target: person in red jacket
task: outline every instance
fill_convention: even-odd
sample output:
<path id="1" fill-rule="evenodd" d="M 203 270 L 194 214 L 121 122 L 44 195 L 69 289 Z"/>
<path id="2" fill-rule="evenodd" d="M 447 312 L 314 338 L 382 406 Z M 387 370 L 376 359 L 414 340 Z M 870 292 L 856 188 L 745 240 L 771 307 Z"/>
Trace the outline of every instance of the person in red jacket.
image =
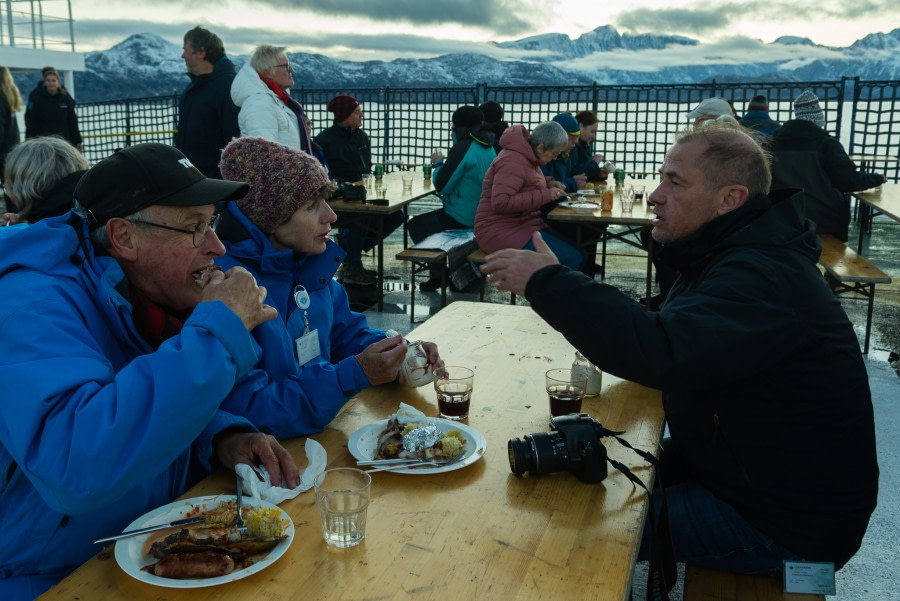
<path id="1" fill-rule="evenodd" d="M 522 125 L 511 125 L 500 138 L 501 152 L 491 165 L 486 174 L 475 219 L 475 236 L 480 248 L 488 253 L 507 248 L 534 250 L 530 236 L 537 231 L 543 231 L 545 242 L 551 247 L 561 263 L 573 269 L 581 269 L 585 257 L 572 242 L 562 235 L 550 230 L 541 213 L 541 208 L 565 196 L 562 183 L 548 180 L 541 171 L 541 165 L 548 163 L 567 147 L 568 137 L 562 126 L 552 121 L 538 125 L 531 133 Z"/>

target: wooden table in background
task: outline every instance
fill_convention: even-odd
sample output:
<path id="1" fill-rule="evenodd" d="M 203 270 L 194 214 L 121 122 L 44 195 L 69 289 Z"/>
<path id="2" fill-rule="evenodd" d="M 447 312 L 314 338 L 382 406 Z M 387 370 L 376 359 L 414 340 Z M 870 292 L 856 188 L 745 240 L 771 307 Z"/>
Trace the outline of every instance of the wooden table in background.
<path id="1" fill-rule="evenodd" d="M 568 473 L 518 477 L 510 472 L 507 456 L 508 439 L 548 430 L 549 410 L 543 375 L 548 368 L 570 366 L 574 356 L 573 347 L 526 306 L 460 302 L 448 306 L 411 333 L 409 338 L 436 341 L 447 364 L 471 365 L 476 372 L 469 424 L 487 437 L 487 452 L 480 461 L 457 471 L 428 475 L 374 473 L 366 539 L 357 547 L 338 551 L 324 544 L 312 490 L 281 504 L 297 526 L 294 542 L 282 558 L 260 572 L 226 585 L 196 589 L 164 589 L 134 580 L 119 568 L 109 547 L 41 597 L 46 600 L 148 600 L 189 601 L 267 599 L 307 601 L 382 599 L 450 600 L 489 599 L 551 600 L 627 600 L 648 502 L 646 493 L 613 468 L 601 484 L 584 484 Z M 637 447 L 655 453 L 664 427 L 660 392 L 604 374 L 601 395 L 587 398 L 583 409 L 612 429 L 625 430 L 624 438 Z M 395 384 L 366 390 L 351 400 L 323 433 L 313 436 L 328 451 L 329 467 L 355 465 L 347 449 L 347 439 L 356 429 L 390 415 L 402 400 L 430 415 L 438 415 L 432 386 L 412 390 Z M 610 457 L 627 465 L 650 487 L 654 470 L 634 453 L 611 439 L 604 439 Z M 233 475 L 219 473 L 204 480 L 183 497 L 233 492 Z M 304 439 L 292 439 L 285 445 L 301 463 Z"/>
<path id="2" fill-rule="evenodd" d="M 598 208 L 593 211 L 583 211 L 560 206 L 552 210 L 548 215 L 549 219 L 565 223 L 576 224 L 576 244 L 579 248 L 586 247 L 594 247 L 598 242 L 603 244 L 604 270 L 605 268 L 605 243 L 610 238 L 615 238 L 629 245 L 647 251 L 646 286 L 646 303 L 649 308 L 652 295 L 652 261 L 655 243 L 648 235 L 648 243 L 645 248 L 640 241 L 640 231 L 652 224 L 655 214 L 649 202 L 649 195 L 659 185 L 659 181 L 654 179 L 637 179 L 627 178 L 623 187 L 636 186 L 645 186 L 644 197 L 640 203 L 635 202 L 631 213 L 623 213 L 619 196 L 614 197 L 612 211 L 603 211 L 599 209 L 600 194 L 584 196 L 587 200 L 598 203 Z M 627 229 L 623 232 L 610 232 L 607 227 L 613 224 L 624 225 Z M 569 194 L 573 202 L 579 199 L 578 194 Z"/>
<path id="3" fill-rule="evenodd" d="M 434 192 L 431 180 L 415 173 L 396 171 L 383 175 L 387 205 L 377 205 L 369 202 L 377 197 L 374 190 L 367 190 L 367 202 L 336 200 L 328 201 L 338 217 L 335 227 L 353 225 L 377 236 L 377 265 L 378 311 L 383 311 L 383 271 L 384 267 L 383 246 L 384 233 L 383 228 L 385 216 L 403 210 L 404 249 L 407 247 L 407 208 L 410 203 Z M 401 178 L 405 174 L 413 176 L 412 191 L 404 191 Z M 369 218 L 375 218 L 374 228 L 368 222 Z"/>
<path id="4" fill-rule="evenodd" d="M 870 223 L 876 212 L 887 216 L 896 221 L 900 222 L 900 184 L 892 182 L 887 182 L 878 188 L 859 192 L 853 192 L 852 195 L 860 201 L 859 224 L 859 233 L 857 253 L 862 254 L 864 236 L 870 229 Z"/>

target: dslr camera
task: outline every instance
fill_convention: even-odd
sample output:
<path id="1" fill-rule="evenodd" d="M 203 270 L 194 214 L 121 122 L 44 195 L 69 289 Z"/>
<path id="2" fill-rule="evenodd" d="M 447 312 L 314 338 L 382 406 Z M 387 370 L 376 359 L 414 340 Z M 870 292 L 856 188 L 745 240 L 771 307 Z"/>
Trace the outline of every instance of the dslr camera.
<path id="1" fill-rule="evenodd" d="M 514 474 L 519 475 L 529 472 L 536 475 L 567 471 L 573 474 L 583 482 L 594 483 L 604 480 L 607 476 L 607 451 L 600 438 L 611 433 L 597 420 L 584 413 L 553 417 L 550 422 L 550 432 L 525 435 L 524 440 L 517 438 L 508 441 L 508 454 L 511 470 Z"/>
<path id="2" fill-rule="evenodd" d="M 345 181 L 337 181 L 337 187 L 331 197 L 331 199 L 341 199 L 347 201 L 366 201 L 366 187 L 361 185 L 354 185 L 353 183 Z"/>

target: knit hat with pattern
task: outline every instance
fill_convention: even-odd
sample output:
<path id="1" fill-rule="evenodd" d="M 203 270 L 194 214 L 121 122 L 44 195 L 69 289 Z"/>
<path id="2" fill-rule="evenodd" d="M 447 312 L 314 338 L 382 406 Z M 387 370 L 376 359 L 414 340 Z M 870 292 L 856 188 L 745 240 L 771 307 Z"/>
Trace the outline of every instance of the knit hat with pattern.
<path id="1" fill-rule="evenodd" d="M 806 89 L 794 100 L 793 109 L 795 118 L 808 121 L 821 128 L 825 128 L 825 117 L 824 112 L 819 103 L 819 99 L 812 90 Z"/>
<path id="2" fill-rule="evenodd" d="M 251 189 L 237 204 L 247 217 L 266 234 L 271 233 L 275 228 L 289 220 L 294 213 L 304 202 L 318 197 L 319 191 L 329 183 L 328 175 L 317 159 L 303 151 L 257 137 L 244 137 L 235 139 L 224 148 L 219 167 L 224 178 L 228 180 L 248 182 Z"/>
<path id="3" fill-rule="evenodd" d="M 335 119 L 337 122 L 341 122 L 348 118 L 360 104 L 358 100 L 352 96 L 348 95 L 338 95 L 330 101 L 327 107 L 327 111 L 334 113 Z"/>

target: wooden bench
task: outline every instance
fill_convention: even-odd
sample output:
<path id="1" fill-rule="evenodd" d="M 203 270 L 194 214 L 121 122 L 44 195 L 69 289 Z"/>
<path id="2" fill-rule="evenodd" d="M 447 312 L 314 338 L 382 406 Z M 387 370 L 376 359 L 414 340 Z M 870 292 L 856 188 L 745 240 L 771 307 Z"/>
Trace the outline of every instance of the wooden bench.
<path id="1" fill-rule="evenodd" d="M 479 249 L 468 255 L 468 260 L 472 263 L 478 266 L 486 263 L 486 259 L 487 253 L 480 249 Z M 485 286 L 487 278 L 483 273 L 479 275 L 480 280 L 479 297 L 480 302 L 484 302 Z M 510 305 L 516 305 L 516 295 L 511 292 L 510 295 Z"/>
<path id="2" fill-rule="evenodd" d="M 879 283 L 886 284 L 891 283 L 891 278 L 862 256 L 831 235 L 823 233 L 820 237 L 822 248 L 821 255 L 818 262 L 824 268 L 826 277 L 832 285 L 836 294 L 851 293 L 867 298 L 868 303 L 864 344 L 864 353 L 868 354 L 875 292 L 875 285 Z"/>
<path id="3" fill-rule="evenodd" d="M 440 264 L 441 280 L 441 309 L 446 305 L 446 292 L 448 281 L 448 253 L 440 250 L 426 250 L 409 248 L 404 250 L 396 255 L 397 260 L 410 262 L 411 275 L 410 282 L 411 297 L 410 306 L 410 322 L 414 322 L 416 283 L 416 275 L 425 272 L 430 274 L 432 265 Z"/>
<path id="4" fill-rule="evenodd" d="M 688 565 L 685 570 L 683 601 L 825 601 L 825 597 L 821 595 L 787 593 L 783 592 L 783 583 L 782 578 L 724 572 Z"/>

